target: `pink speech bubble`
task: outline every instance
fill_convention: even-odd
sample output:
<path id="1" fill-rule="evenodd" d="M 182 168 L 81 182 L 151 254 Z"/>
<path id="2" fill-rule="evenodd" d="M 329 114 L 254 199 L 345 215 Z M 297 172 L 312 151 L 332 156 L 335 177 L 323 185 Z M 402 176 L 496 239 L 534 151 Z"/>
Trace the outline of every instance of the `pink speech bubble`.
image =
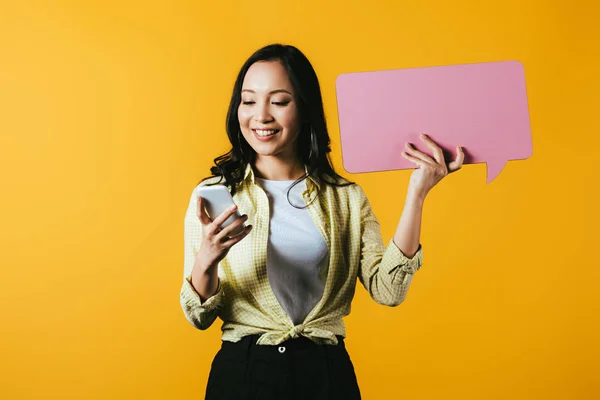
<path id="1" fill-rule="evenodd" d="M 419 138 L 420 131 L 428 134 L 444 151 L 447 162 L 456 157 L 456 146 L 463 146 L 465 153 L 464 164 L 487 163 L 487 184 L 497 177 L 509 160 L 522 160 L 530 157 L 532 153 L 532 143 L 524 71 L 522 64 L 517 61 L 504 61 L 484 63 L 342 74 L 336 79 L 336 84 L 343 164 L 347 172 L 354 173 L 384 171 L 415 168 L 413 164 L 401 156 L 405 143 L 410 142 L 419 150 L 432 156 L 432 152 Z"/>

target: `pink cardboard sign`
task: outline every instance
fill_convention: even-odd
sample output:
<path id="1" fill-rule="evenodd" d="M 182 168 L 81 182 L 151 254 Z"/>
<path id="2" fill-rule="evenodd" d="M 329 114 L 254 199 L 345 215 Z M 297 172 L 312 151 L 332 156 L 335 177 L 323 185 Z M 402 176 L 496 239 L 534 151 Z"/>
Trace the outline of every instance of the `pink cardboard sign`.
<path id="1" fill-rule="evenodd" d="M 532 155 L 532 143 L 524 71 L 522 64 L 517 61 L 496 62 L 341 74 L 336 81 L 336 85 L 343 163 L 346 172 L 355 173 L 410 169 L 416 166 L 401 156 L 405 143 L 410 142 L 419 150 L 431 155 L 431 151 L 419 138 L 419 133 L 424 132 L 442 148 L 448 162 L 456 157 L 456 146 L 463 146 L 465 153 L 464 164 L 487 163 L 487 183 L 491 182 L 501 171 L 508 160 L 526 159 Z"/>

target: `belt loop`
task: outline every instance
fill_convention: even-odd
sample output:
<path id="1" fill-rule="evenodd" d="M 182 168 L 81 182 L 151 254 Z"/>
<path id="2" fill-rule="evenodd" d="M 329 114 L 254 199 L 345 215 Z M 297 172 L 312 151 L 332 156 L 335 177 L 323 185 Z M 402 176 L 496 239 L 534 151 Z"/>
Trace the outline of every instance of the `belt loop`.
<path id="1" fill-rule="evenodd" d="M 332 373 L 333 369 L 332 362 L 334 355 L 333 349 L 334 345 L 323 344 L 323 347 L 325 355 L 326 371 L 327 376 L 326 379 L 326 391 L 328 398 L 333 398 L 332 391 Z"/>
<path id="2" fill-rule="evenodd" d="M 251 369 L 250 360 L 251 354 L 251 350 L 253 346 L 258 338 L 258 335 L 251 335 L 243 338 L 245 342 L 245 348 L 243 349 L 245 353 L 245 374 L 246 390 L 246 394 L 244 400 L 250 399 L 251 387 L 251 379 L 250 375 Z"/>
<path id="3" fill-rule="evenodd" d="M 250 358 L 251 349 L 256 339 L 256 335 L 251 335 L 243 338 L 244 342 L 245 341 L 244 345 L 245 359 L 246 363 L 248 363 Z"/>

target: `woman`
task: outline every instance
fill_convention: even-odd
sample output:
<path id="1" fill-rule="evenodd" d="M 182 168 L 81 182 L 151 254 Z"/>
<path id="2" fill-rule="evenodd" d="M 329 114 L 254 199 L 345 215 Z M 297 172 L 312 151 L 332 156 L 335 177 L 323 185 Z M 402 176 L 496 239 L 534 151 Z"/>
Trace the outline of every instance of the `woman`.
<path id="1" fill-rule="evenodd" d="M 403 212 L 394 237 L 385 247 L 382 241 L 379 224 L 361 187 L 344 179 L 335 172 L 328 158 L 330 140 L 327 129 L 318 79 L 308 59 L 294 46 L 270 45 L 257 51 L 243 65 L 236 80 L 227 117 L 227 132 L 233 149 L 215 160 L 212 176 L 197 185 L 226 184 L 243 218 L 223 230 L 218 227 L 237 210 L 233 209 L 211 219 L 204 210 L 202 198 L 192 193 L 185 220 L 185 260 L 181 304 L 187 320 L 200 330 L 209 328 L 217 317 L 222 318 L 222 346 L 212 362 L 205 399 L 361 399 L 352 363 L 344 345 L 345 329 L 342 318 L 349 314 L 357 278 L 377 303 L 395 307 L 404 300 L 415 273 L 421 266 L 420 228 L 423 203 L 428 192 L 448 173 L 460 169 L 464 158 L 462 149 L 458 148 L 456 160 L 446 164 L 441 148 L 424 135 L 422 139 L 432 151 L 433 158 L 408 144 L 402 155 L 417 166 L 411 177 Z M 243 232 L 235 236 L 230 235 L 240 224 L 247 224 Z"/>

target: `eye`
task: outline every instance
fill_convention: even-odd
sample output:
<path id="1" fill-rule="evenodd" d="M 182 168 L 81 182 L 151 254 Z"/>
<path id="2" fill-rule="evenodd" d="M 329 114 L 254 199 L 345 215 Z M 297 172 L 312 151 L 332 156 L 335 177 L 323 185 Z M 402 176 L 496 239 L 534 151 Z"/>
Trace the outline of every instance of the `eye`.
<path id="1" fill-rule="evenodd" d="M 288 104 L 290 102 L 272 102 L 272 104 L 279 106 L 284 106 Z"/>
<path id="2" fill-rule="evenodd" d="M 246 105 L 250 105 L 256 103 L 252 101 L 244 101 L 243 104 Z"/>

